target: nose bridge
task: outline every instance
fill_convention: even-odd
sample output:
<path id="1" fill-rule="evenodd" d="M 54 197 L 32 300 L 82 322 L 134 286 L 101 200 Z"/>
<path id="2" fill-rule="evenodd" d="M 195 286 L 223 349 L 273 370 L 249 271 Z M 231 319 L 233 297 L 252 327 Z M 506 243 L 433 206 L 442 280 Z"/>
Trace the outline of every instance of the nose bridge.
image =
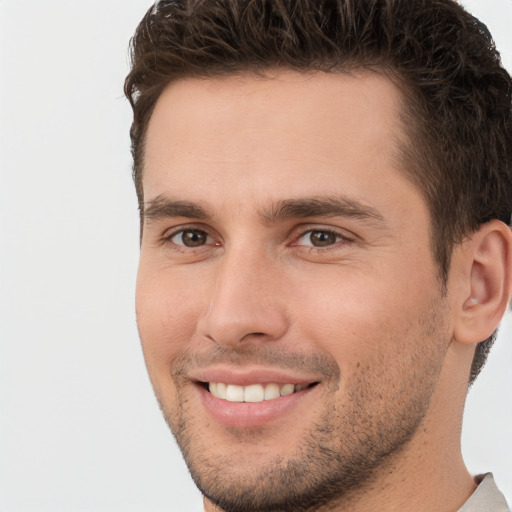
<path id="1" fill-rule="evenodd" d="M 252 337 L 261 340 L 272 340 L 281 337 L 287 329 L 286 315 L 278 290 L 279 266 L 260 248 L 241 245 L 228 249 L 216 264 L 216 274 L 207 309 L 200 321 L 199 328 L 202 334 L 220 344 L 233 346 Z"/>

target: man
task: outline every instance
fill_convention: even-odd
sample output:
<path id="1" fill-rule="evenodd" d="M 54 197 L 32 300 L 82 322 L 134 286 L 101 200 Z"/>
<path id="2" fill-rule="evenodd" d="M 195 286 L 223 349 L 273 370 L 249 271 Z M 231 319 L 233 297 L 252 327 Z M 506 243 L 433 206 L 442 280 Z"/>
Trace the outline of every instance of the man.
<path id="1" fill-rule="evenodd" d="M 460 431 L 466 391 L 480 371 L 512 292 L 512 138 L 511 83 L 485 27 L 451 0 L 221 0 L 159 1 L 140 23 L 132 45 L 133 65 L 125 87 L 135 113 L 131 132 L 135 179 L 141 212 L 141 252 L 137 288 L 138 324 L 149 374 L 163 413 L 180 446 L 194 480 L 205 497 L 205 511 L 450 511 L 509 510 L 490 476 L 472 478 L 460 453 Z"/>

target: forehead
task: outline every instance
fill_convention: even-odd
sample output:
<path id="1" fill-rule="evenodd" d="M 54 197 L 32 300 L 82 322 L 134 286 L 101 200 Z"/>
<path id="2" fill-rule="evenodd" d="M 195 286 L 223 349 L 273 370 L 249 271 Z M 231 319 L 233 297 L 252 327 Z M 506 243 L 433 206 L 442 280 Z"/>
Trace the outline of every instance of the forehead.
<path id="1" fill-rule="evenodd" d="M 201 188 L 220 189 L 234 179 L 242 189 L 244 183 L 258 189 L 258 178 L 269 196 L 277 188 L 288 187 L 289 195 L 309 181 L 310 194 L 322 194 L 326 184 L 342 186 L 344 195 L 359 179 L 368 180 L 369 174 L 383 172 L 385 168 L 395 167 L 395 149 L 401 133 L 398 114 L 401 107 L 401 94 L 388 78 L 371 71 L 351 74 L 317 72 L 305 73 L 277 70 L 264 76 L 240 75 L 227 78 L 203 79 L 188 78 L 171 83 L 164 91 L 157 102 L 147 131 L 143 183 L 146 200 L 191 185 Z M 275 185 L 269 189 L 269 179 Z"/>

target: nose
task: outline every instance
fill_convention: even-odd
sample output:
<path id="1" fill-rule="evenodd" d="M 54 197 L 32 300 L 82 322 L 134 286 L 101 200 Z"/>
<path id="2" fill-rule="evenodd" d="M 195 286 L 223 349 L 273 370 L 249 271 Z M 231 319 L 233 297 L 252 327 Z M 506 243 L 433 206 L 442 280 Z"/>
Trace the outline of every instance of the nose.
<path id="1" fill-rule="evenodd" d="M 281 338 L 287 330 L 288 324 L 280 269 L 263 255 L 242 250 L 223 255 L 214 265 L 213 283 L 209 296 L 209 303 L 198 323 L 198 332 L 218 344 L 234 347 L 242 343 L 269 341 L 274 341 Z"/>

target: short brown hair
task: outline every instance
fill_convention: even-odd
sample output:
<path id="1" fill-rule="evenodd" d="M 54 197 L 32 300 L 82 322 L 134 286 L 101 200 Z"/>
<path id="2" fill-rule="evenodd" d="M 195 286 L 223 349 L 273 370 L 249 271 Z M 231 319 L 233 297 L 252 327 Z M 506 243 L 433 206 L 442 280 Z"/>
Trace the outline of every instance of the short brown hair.
<path id="1" fill-rule="evenodd" d="M 386 74 L 401 88 L 404 98 L 402 122 L 408 137 L 401 149 L 401 165 L 405 174 L 426 198 L 431 214 L 431 244 L 442 282 L 446 283 L 454 244 L 459 243 L 483 223 L 495 218 L 510 224 L 512 209 L 512 89 L 510 76 L 501 65 L 499 55 L 488 29 L 453 0 L 160 0 L 149 10 L 139 25 L 131 44 L 132 68 L 125 82 L 125 92 L 135 113 L 131 131 L 134 178 L 142 215 L 144 199 L 142 181 L 145 135 L 153 109 L 160 94 L 169 83 L 183 77 L 216 77 L 250 71 L 261 73 L 272 67 L 284 67 L 299 71 L 341 72 L 359 68 L 370 68 Z M 471 383 L 482 368 L 496 333 L 477 347 L 470 377 Z"/>

